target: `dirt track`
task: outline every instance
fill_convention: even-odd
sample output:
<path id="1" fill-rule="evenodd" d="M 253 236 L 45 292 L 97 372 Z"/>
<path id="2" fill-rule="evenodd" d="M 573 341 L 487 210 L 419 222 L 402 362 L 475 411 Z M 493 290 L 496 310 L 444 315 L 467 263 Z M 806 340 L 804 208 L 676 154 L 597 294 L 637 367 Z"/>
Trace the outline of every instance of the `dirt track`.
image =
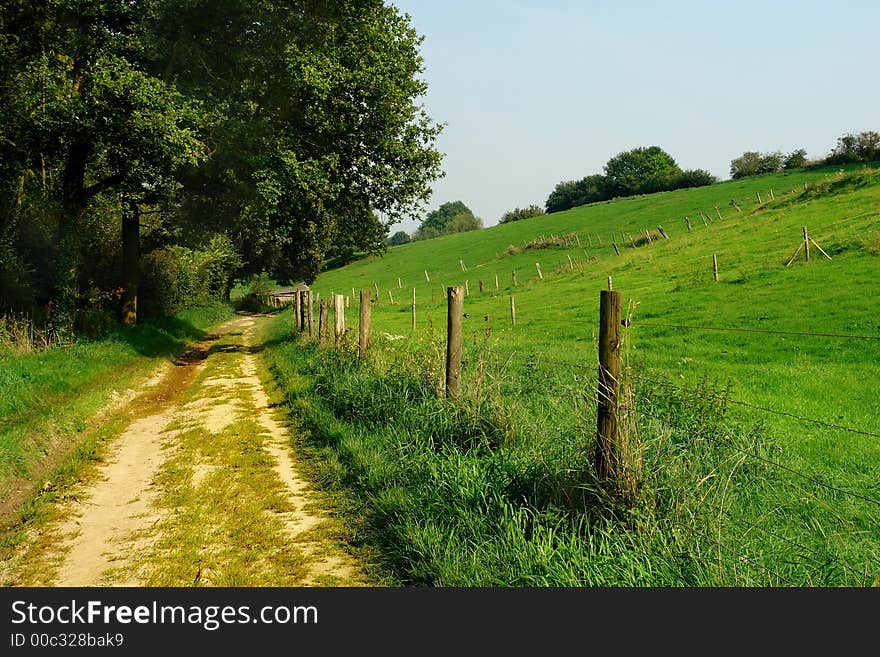
<path id="1" fill-rule="evenodd" d="M 2 585 L 61 586 L 180 586 L 203 585 L 263 586 L 362 585 L 367 583 L 359 564 L 341 545 L 335 525 L 297 470 L 288 429 L 279 421 L 262 384 L 251 345 L 258 317 L 241 317 L 224 326 L 144 386 L 143 391 L 122 410 L 133 418 L 125 431 L 108 447 L 103 464 L 66 496 L 69 501 L 53 510 L 56 520 L 38 529 L 0 569 Z"/>

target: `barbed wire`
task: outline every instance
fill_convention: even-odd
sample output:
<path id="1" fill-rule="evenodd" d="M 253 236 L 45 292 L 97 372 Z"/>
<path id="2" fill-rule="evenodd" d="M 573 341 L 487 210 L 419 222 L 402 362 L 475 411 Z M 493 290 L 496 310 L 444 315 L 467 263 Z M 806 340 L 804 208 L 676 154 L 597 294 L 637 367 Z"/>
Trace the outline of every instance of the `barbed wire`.
<path id="1" fill-rule="evenodd" d="M 810 418 L 786 411 L 782 411 L 759 405 L 734 399 L 726 395 L 720 395 L 716 393 L 706 392 L 705 394 L 721 399 L 728 403 L 734 404 L 769 413 L 792 418 L 797 420 L 847 432 L 866 436 L 880 438 L 880 434 L 851 427 L 836 424 L 813 418 Z M 660 385 L 675 388 L 686 391 L 691 391 L 690 389 L 667 381 L 662 381 L 641 375 L 629 373 L 631 377 L 637 380 L 641 380 Z"/>
<path id="2" fill-rule="evenodd" d="M 793 331 L 736 327 L 697 326 L 682 324 L 671 324 L 654 322 L 632 321 L 631 327 L 639 327 L 641 326 L 671 328 L 687 330 L 695 330 L 727 332 L 737 332 L 771 334 L 800 336 L 823 337 L 828 337 L 846 339 L 873 340 L 880 340 L 880 335 L 868 335 Z"/>

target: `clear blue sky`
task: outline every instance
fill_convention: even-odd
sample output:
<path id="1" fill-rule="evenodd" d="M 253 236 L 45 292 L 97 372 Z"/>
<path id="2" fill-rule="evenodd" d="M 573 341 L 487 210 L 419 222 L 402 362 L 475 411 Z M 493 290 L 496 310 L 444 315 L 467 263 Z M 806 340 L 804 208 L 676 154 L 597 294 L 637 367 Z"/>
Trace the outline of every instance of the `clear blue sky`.
<path id="1" fill-rule="evenodd" d="M 696 2 L 692 1 L 454 0 L 392 0 L 425 38 L 422 47 L 428 91 L 423 101 L 432 118 L 447 125 L 437 144 L 447 176 L 436 182 L 428 211 L 447 201 L 461 200 L 490 226 L 509 208 L 543 204 L 556 183 L 600 172 L 608 158 L 633 147 L 658 145 L 669 153 L 682 168 L 704 168 L 722 179 L 729 179 L 729 161 L 748 150 L 789 152 L 803 147 L 811 158 L 826 155 L 844 133 L 880 129 L 880 1 L 866 0 Z M 393 227 L 412 232 L 421 216 Z"/>

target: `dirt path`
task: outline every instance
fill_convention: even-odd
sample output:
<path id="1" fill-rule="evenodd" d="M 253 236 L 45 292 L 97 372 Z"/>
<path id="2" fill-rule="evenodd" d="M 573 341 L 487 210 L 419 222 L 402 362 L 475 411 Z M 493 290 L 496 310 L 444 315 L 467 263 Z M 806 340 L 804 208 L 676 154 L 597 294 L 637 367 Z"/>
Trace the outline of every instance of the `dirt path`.
<path id="1" fill-rule="evenodd" d="M 296 469 L 289 432 L 276 415 L 258 375 L 258 363 L 251 349 L 255 327 L 260 318 L 244 317 L 228 323 L 154 380 L 124 409 L 134 417 L 126 430 L 112 443 L 96 472 L 75 488 L 54 515 L 58 519 L 44 526 L 26 541 L 0 572 L 3 585 L 68 586 L 180 586 L 203 585 L 246 586 L 355 586 L 368 584 L 361 567 L 339 541 L 339 530 Z"/>

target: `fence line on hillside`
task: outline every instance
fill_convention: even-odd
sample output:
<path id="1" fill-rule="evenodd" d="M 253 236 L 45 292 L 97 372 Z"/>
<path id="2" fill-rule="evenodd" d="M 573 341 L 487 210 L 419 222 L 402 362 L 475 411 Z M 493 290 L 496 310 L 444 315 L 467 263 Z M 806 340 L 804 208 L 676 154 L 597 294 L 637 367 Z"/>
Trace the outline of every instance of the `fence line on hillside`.
<path id="1" fill-rule="evenodd" d="M 641 405 L 631 406 L 621 403 L 617 392 L 608 387 L 608 382 L 603 383 L 601 358 L 587 364 L 546 357 L 541 354 L 518 349 L 506 350 L 490 347 L 487 340 L 479 351 L 478 361 L 482 363 L 489 357 L 506 357 L 504 367 L 515 361 L 526 366 L 551 365 L 584 375 L 583 379 L 576 376 L 577 386 L 567 387 L 567 394 L 554 396 L 572 400 L 579 404 L 591 399 L 598 404 L 597 418 L 612 407 L 613 416 L 611 426 L 615 432 L 619 417 L 648 417 L 666 423 L 670 419 Z M 725 408 L 730 404 L 741 406 L 763 414 L 782 416 L 828 429 L 870 437 L 880 437 L 878 433 L 801 415 L 732 398 L 728 392 L 721 394 L 708 390 L 684 386 L 632 371 L 629 367 L 624 367 L 619 379 L 657 385 L 717 400 Z M 800 491 L 801 487 L 793 483 L 788 474 L 830 493 L 880 507 L 880 499 L 829 483 L 815 476 L 750 450 L 742 448 L 728 441 L 727 446 L 742 457 L 768 467 L 767 475 L 787 486 L 793 486 Z M 796 539 L 764 527 L 721 507 L 720 511 L 731 523 L 739 523 L 819 559 L 808 564 L 817 573 L 837 566 L 867 582 L 873 575 L 867 565 L 865 570 L 860 570 L 841 558 L 826 555 Z M 748 332 L 792 334 L 805 338 L 872 339 L 880 337 L 840 334 L 745 329 L 741 327 L 709 327 L 673 325 L 678 330 L 744 330 Z M 461 319 L 468 316 L 463 305 L 454 305 L 449 303 L 447 331 L 457 330 L 461 346 Z M 738 558 L 754 565 L 782 582 L 799 585 L 770 566 L 745 555 L 740 551 L 734 551 Z M 840 522 L 855 524 L 858 519 L 850 518 L 829 499 L 821 499 L 815 490 L 811 494 L 837 516 Z M 464 287 L 448 288 L 449 295 L 457 295 L 457 303 L 463 302 Z M 719 550 L 730 550 L 730 545 L 723 545 L 720 529 L 717 539 L 709 536 Z M 360 332 L 358 350 L 361 357 L 366 357 L 367 350 L 362 331 Z M 446 390 L 450 398 L 457 399 L 461 393 L 457 388 L 450 393 L 450 380 L 447 375 Z M 639 326 L 640 322 L 632 322 L 628 317 L 617 322 L 623 327 Z M 447 374 L 456 366 L 450 359 L 454 350 L 447 349 Z M 361 295 L 361 302 L 368 305 L 375 302 L 367 291 Z M 781 513 L 780 509 L 774 508 L 766 511 L 763 517 L 769 518 Z M 600 418 L 597 439 L 602 435 L 602 426 Z M 689 531 L 696 529 L 692 525 L 682 525 Z M 341 346 L 346 343 L 337 339 L 334 344 Z M 339 309 L 344 313 L 344 305 L 336 304 Z M 594 380 L 598 369 L 599 375 L 598 384 Z M 603 292 L 603 296 L 621 293 Z M 725 534 L 726 541 L 733 539 L 729 534 Z M 299 331 L 304 331 L 304 326 L 298 325 Z M 476 333 L 473 344 L 477 346 Z M 707 437 L 699 439 L 719 440 Z M 674 524 L 676 519 L 667 519 Z M 802 554 L 805 564 L 808 559 Z M 459 350 L 457 358 L 462 358 Z"/>

